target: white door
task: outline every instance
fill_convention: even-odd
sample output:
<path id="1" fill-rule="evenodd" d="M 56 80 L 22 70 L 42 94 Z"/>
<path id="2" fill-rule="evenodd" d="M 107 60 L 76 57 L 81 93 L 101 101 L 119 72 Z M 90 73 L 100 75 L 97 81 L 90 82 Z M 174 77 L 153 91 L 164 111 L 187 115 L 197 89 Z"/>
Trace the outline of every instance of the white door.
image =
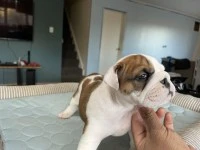
<path id="1" fill-rule="evenodd" d="M 99 69 L 99 73 L 104 74 L 105 74 L 109 67 L 116 63 L 116 62 L 118 58 L 119 51 L 121 50 L 123 33 L 124 26 L 124 22 L 125 14 L 124 12 L 114 11 L 115 10 L 104 9 L 103 23 L 102 32 L 101 42 L 100 55 Z"/>

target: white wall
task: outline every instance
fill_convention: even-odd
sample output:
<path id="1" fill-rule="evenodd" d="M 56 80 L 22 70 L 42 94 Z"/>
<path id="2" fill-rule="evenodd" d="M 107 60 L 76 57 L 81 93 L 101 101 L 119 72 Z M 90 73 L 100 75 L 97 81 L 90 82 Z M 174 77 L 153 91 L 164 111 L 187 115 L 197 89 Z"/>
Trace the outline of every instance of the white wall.
<path id="1" fill-rule="evenodd" d="M 75 35 L 79 50 L 83 65 L 83 70 L 87 69 L 87 65 L 88 47 L 89 35 L 90 21 L 91 9 L 91 5 L 92 1 L 90 0 L 76 0 L 78 1 L 74 2 L 70 9 L 69 16 L 70 14 L 70 18 L 72 25 L 73 30 Z"/>
<path id="2" fill-rule="evenodd" d="M 94 72 L 98 72 L 100 51 L 100 45 L 102 24 L 103 14 L 103 9 L 108 8 L 126 12 L 126 21 L 124 38 L 122 56 L 132 53 L 142 53 L 151 55 L 155 57 L 160 61 L 162 57 L 171 56 L 178 58 L 192 58 L 193 52 L 194 51 L 198 33 L 193 31 L 194 19 L 170 12 L 165 11 L 158 9 L 140 5 L 126 0 L 92 0 L 92 9 L 90 27 L 90 35 L 88 51 L 87 74 Z"/>

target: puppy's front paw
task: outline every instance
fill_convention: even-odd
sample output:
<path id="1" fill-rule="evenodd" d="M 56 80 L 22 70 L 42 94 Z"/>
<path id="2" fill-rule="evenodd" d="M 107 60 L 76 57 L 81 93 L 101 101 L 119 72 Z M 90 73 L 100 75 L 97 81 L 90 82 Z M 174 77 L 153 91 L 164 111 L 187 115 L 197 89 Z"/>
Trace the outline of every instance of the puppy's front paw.
<path id="1" fill-rule="evenodd" d="M 58 117 L 62 119 L 66 119 L 70 117 L 69 113 L 65 112 L 62 112 L 58 114 Z"/>

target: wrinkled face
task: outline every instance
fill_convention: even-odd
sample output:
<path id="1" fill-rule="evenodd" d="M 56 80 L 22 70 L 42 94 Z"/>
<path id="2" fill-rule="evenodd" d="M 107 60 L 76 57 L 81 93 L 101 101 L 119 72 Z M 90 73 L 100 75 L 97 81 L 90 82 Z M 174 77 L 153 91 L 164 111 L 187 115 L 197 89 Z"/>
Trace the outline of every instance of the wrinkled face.
<path id="1" fill-rule="evenodd" d="M 119 60 L 116 65 L 112 66 L 107 72 L 104 77 L 103 81 L 112 88 L 117 91 L 121 94 L 125 95 L 127 99 L 125 99 L 125 101 L 131 102 L 135 105 L 139 104 L 150 107 L 160 105 L 170 101 L 173 97 L 175 94 L 175 88 L 172 82 L 171 82 L 169 74 L 165 71 L 164 70 L 164 66 L 161 64 L 154 58 L 150 56 L 146 55 L 139 55 L 133 54 L 128 56 L 127 56 Z M 120 99 L 121 102 L 124 99 Z"/>
<path id="2" fill-rule="evenodd" d="M 114 69 L 118 76 L 119 88 L 119 89 L 123 94 L 127 95 L 132 93 L 133 92 L 140 92 L 142 91 L 149 80 L 148 80 L 154 72 L 155 71 L 152 65 L 144 56 L 140 55 L 134 55 L 124 59 L 117 64 Z"/>

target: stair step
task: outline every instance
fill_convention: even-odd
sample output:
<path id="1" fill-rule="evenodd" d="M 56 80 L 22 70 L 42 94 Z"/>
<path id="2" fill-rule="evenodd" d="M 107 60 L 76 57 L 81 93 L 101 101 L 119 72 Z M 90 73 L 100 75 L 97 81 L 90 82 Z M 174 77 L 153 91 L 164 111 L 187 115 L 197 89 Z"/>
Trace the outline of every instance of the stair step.
<path id="1" fill-rule="evenodd" d="M 74 78 L 72 77 L 77 78 L 82 78 L 82 74 L 78 74 L 70 73 L 62 73 L 62 78 Z"/>
<path id="2" fill-rule="evenodd" d="M 62 78 L 62 82 L 80 82 L 81 81 L 83 77 L 81 76 L 65 76 L 67 77 L 63 76 Z"/>
<path id="3" fill-rule="evenodd" d="M 71 41 L 73 41 L 72 37 L 69 31 L 68 30 L 68 34 L 67 32 L 63 37 L 65 42 L 74 43 Z"/>
<path id="4" fill-rule="evenodd" d="M 82 69 L 81 69 L 77 67 L 71 67 L 67 68 L 69 67 L 64 67 L 62 70 L 62 82 L 80 82 L 83 77 L 82 74 Z"/>
<path id="5" fill-rule="evenodd" d="M 63 58 L 68 58 L 66 59 L 70 58 L 68 59 L 72 58 L 75 58 L 76 60 L 77 54 L 76 52 L 71 50 L 72 51 L 65 51 L 63 54 Z"/>
<path id="6" fill-rule="evenodd" d="M 63 48 L 64 51 L 70 50 L 74 50 L 75 49 L 75 45 L 74 45 L 72 40 L 70 41 L 64 41 L 63 46 L 62 44 Z"/>
<path id="7" fill-rule="evenodd" d="M 70 48 L 70 47 L 66 48 L 63 48 L 63 54 L 67 53 L 68 52 L 72 52 L 70 51 L 74 52 L 73 51 L 75 52 L 75 47 L 71 48 L 73 47 Z"/>
<path id="8" fill-rule="evenodd" d="M 76 59 L 70 58 L 68 59 L 63 59 L 63 67 L 78 67 L 79 65 L 79 61 Z"/>
<path id="9" fill-rule="evenodd" d="M 69 75 L 69 76 L 72 75 L 82 75 L 82 69 L 81 69 L 77 67 L 64 67 L 62 70 L 62 74 L 66 76 Z"/>
<path id="10" fill-rule="evenodd" d="M 62 72 L 62 81 L 65 82 L 80 82 L 82 79 L 83 78 L 81 68 L 79 71 L 75 69 L 71 69 L 67 68 L 69 69 L 64 69 L 66 70 Z M 67 71 L 68 70 L 70 71 Z"/>

